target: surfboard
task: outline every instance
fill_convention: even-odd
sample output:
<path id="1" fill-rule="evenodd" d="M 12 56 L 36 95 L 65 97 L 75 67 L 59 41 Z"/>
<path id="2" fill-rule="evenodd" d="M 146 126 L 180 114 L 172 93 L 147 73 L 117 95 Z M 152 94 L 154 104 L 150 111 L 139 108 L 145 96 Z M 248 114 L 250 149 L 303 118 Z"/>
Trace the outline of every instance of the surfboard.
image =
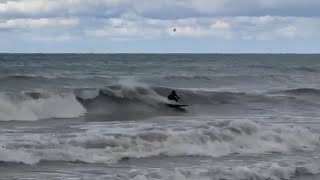
<path id="1" fill-rule="evenodd" d="M 166 103 L 166 105 L 170 107 L 179 108 L 188 106 L 190 105 L 182 104 L 172 104 Z"/>

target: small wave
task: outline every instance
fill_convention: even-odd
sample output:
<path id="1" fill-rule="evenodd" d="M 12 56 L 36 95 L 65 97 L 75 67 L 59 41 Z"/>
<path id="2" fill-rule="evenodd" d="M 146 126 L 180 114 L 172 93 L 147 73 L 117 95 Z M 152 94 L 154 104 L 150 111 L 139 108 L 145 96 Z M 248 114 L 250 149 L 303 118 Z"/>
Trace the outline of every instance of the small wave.
<path id="1" fill-rule="evenodd" d="M 76 75 L 71 76 L 63 75 L 48 75 L 50 74 L 44 75 L 24 75 L 14 74 L 16 75 L 12 75 L 0 76 L 0 80 L 3 81 L 9 81 L 7 82 L 14 81 L 18 81 L 16 80 L 29 82 L 38 81 L 43 82 L 43 81 L 47 82 L 60 81 L 71 81 L 69 82 L 76 81 L 84 80 L 101 81 L 106 81 L 111 79 L 111 77 L 109 76 L 102 76 L 94 75 L 96 76 Z"/>
<path id="2" fill-rule="evenodd" d="M 304 72 L 318 72 L 319 70 L 308 67 L 299 67 L 294 69 L 296 69 L 296 70 Z"/>
<path id="3" fill-rule="evenodd" d="M 271 94 L 286 96 L 287 97 L 292 99 L 290 100 L 294 100 L 295 104 L 302 104 L 305 106 L 310 104 L 309 109 L 312 108 L 316 110 L 318 108 L 320 100 L 320 89 L 308 88 L 298 88 L 296 89 L 292 89 L 280 91 L 272 93 Z"/>
<path id="4" fill-rule="evenodd" d="M 282 91 L 284 93 L 296 95 L 308 95 L 312 94 L 316 95 L 320 95 L 320 89 L 306 88 L 299 88 L 297 89 L 293 89 Z"/>
<path id="5" fill-rule="evenodd" d="M 288 67 L 284 68 L 282 67 L 278 67 L 274 65 L 273 66 L 271 65 L 259 64 L 255 64 L 253 65 L 248 65 L 249 68 L 266 69 L 276 70 L 281 71 L 286 70 L 293 71 L 310 72 L 318 72 L 319 70 L 314 68 L 308 67 Z"/>
<path id="6" fill-rule="evenodd" d="M 16 74 L 18 75 L 12 75 L 4 76 L 0 77 L 1 80 L 3 81 L 7 81 L 22 80 L 43 80 L 50 79 L 50 78 L 42 76 L 32 75 L 22 75 Z"/>
<path id="7" fill-rule="evenodd" d="M 176 79 L 181 80 L 211 80 L 211 78 L 207 76 L 197 75 L 166 75 L 168 76 L 163 76 L 164 79 L 172 80 Z"/>
<path id="8" fill-rule="evenodd" d="M 5 78 L 12 79 L 10 78 L 14 79 L 30 79 L 35 78 L 38 76 L 24 75 L 14 75 L 10 76 L 2 77 Z"/>

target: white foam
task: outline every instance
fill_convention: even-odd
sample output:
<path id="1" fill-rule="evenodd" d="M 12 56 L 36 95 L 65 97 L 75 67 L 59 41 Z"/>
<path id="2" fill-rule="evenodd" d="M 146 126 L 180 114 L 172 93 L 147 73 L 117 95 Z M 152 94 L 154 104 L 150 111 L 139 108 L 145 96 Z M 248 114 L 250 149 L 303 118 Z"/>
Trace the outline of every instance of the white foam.
<path id="1" fill-rule="evenodd" d="M 307 171 L 303 174 L 299 173 L 299 169 L 310 166 L 310 163 L 304 163 L 300 165 L 292 164 L 294 165 L 287 165 L 289 164 L 281 165 L 276 162 L 272 163 L 268 163 L 258 163 L 245 166 L 238 165 L 232 166 L 219 166 L 217 165 L 209 168 L 201 167 L 203 168 L 195 167 L 185 167 L 170 169 L 162 169 L 132 170 L 120 176 L 116 173 L 113 177 L 123 177 L 119 179 L 121 179 L 150 180 L 156 180 L 160 179 L 165 180 L 190 180 L 194 179 L 205 180 L 246 180 L 250 179 L 259 180 L 275 180 L 290 179 L 298 175 L 311 174 L 319 174 L 319 165 L 312 164 L 317 171 L 318 172 L 313 172 Z"/>
<path id="2" fill-rule="evenodd" d="M 40 161 L 39 157 L 34 156 L 25 149 L 15 149 L 17 150 L 9 149 L 5 149 L 5 147 L 0 148 L 0 158 L 2 162 L 12 162 L 19 163 L 21 162 L 27 164 L 35 164 L 39 162 Z"/>
<path id="3" fill-rule="evenodd" d="M 71 93 L 59 94 L 54 93 L 50 93 L 45 96 L 37 99 L 33 99 L 26 96 L 22 98 L 15 98 L 7 94 L 0 94 L 0 120 L 3 121 L 15 120 L 26 121 L 32 121 L 41 119 L 52 118 L 68 118 L 77 117 L 82 115 L 87 112 L 84 107 L 76 100 L 75 96 Z"/>
<path id="4" fill-rule="evenodd" d="M 99 90 L 94 89 L 92 90 L 84 90 L 78 91 L 80 92 L 76 95 L 79 97 L 86 100 L 88 99 L 92 99 L 98 96 L 99 94 Z"/>
<path id="5" fill-rule="evenodd" d="M 71 134 L 67 136 L 61 137 L 50 134 L 28 134 L 10 138 L 4 146 L 9 145 L 8 151 L 12 150 L 12 156 L 15 156 L 17 150 L 29 154 L 29 156 L 21 157 L 20 161 L 26 163 L 35 163 L 39 160 L 70 161 L 81 161 L 91 163 L 105 163 L 107 164 L 116 162 L 123 158 L 130 157 L 141 158 L 161 155 L 176 156 L 203 156 L 218 157 L 231 155 L 236 153 L 240 155 L 252 155 L 276 152 L 278 153 L 289 154 L 296 152 L 313 152 L 319 145 L 319 134 L 316 134 L 305 128 L 300 127 L 260 125 L 250 121 L 232 121 L 228 122 L 205 123 L 204 125 L 186 127 L 182 130 L 178 130 L 174 127 L 152 128 L 144 126 L 128 126 L 118 127 L 117 133 L 111 124 L 106 127 L 94 127 L 86 132 L 77 134 Z M 28 157 L 36 157 L 34 162 L 30 162 Z M 157 127 L 158 125 L 151 124 L 151 127 Z M 7 151 L 5 156 L 10 156 Z"/>

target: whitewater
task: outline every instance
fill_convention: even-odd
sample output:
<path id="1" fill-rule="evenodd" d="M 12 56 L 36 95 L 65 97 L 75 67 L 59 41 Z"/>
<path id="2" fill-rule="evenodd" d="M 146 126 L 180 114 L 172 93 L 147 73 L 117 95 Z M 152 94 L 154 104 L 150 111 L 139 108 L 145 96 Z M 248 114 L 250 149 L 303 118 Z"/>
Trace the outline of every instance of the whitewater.
<path id="1" fill-rule="evenodd" d="M 0 179 L 80 179 L 157 180 L 161 179 L 172 180 L 198 179 L 209 180 L 303 180 L 320 179 L 320 70 L 319 55 L 277 54 L 0 54 Z M 183 110 L 167 107 L 167 95 L 174 89 L 181 98 L 181 103 L 190 105 Z"/>

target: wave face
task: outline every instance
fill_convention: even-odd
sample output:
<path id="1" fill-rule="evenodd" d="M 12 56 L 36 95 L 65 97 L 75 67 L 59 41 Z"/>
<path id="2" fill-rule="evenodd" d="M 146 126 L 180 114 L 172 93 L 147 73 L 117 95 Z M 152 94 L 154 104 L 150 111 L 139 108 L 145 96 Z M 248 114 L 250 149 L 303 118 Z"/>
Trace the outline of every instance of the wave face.
<path id="1" fill-rule="evenodd" d="M 72 162 L 79 161 L 87 163 L 104 163 L 106 164 L 115 163 L 121 160 L 131 158 L 144 158 L 160 156 L 168 156 L 172 157 L 187 156 L 204 156 L 216 158 L 237 154 L 241 156 L 253 155 L 271 153 L 290 154 L 296 152 L 312 152 L 319 147 L 319 134 L 312 133 L 308 128 L 284 126 L 261 125 L 251 121 L 237 120 L 230 120 L 228 121 L 213 121 L 191 126 L 167 127 L 159 125 L 149 124 L 137 128 L 135 124 L 128 124 L 123 127 L 117 127 L 111 124 L 101 127 L 97 126 L 84 132 L 72 132 L 65 134 L 56 135 L 49 133 L 38 134 L 22 133 L 17 136 L 9 136 L 10 132 L 3 132 L 3 138 L 7 138 L 6 144 L 2 142 L 1 146 L 4 147 L 0 151 L 0 161 L 7 162 L 20 162 L 28 164 L 35 164 L 41 161 L 68 161 Z M 186 124 L 191 123 L 187 119 Z"/>

